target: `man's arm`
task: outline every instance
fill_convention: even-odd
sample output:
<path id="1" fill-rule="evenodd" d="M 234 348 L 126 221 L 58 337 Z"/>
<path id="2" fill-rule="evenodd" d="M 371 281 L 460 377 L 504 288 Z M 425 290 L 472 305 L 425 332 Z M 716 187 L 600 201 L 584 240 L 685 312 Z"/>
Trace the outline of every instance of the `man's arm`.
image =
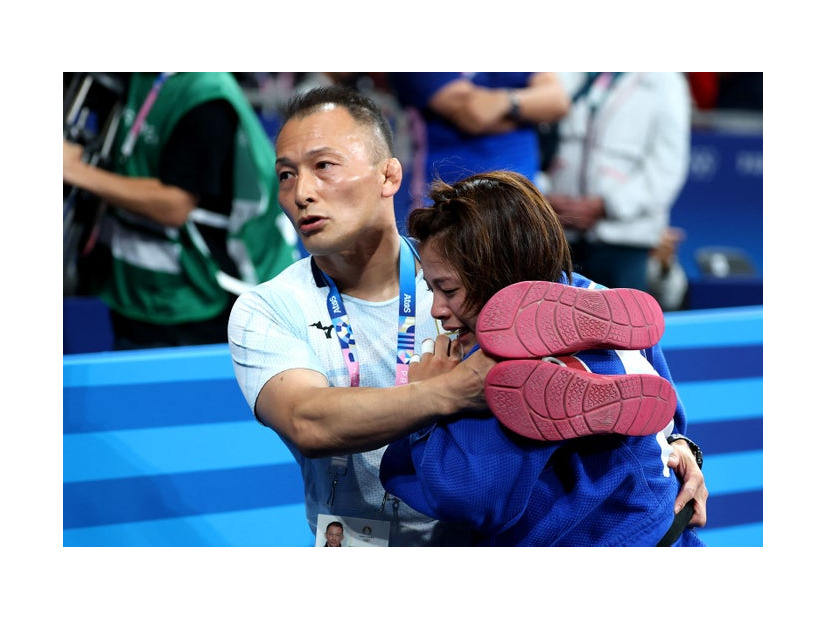
<path id="1" fill-rule="evenodd" d="M 64 140 L 63 147 L 63 181 L 96 195 L 108 203 L 153 220 L 164 226 L 179 227 L 185 223 L 189 214 L 197 205 L 196 196 L 178 187 L 163 184 L 158 178 L 132 178 L 104 170 L 88 164 L 82 160 L 83 147 Z"/>
<path id="2" fill-rule="evenodd" d="M 221 198 L 224 193 L 231 193 L 232 177 L 231 161 L 238 116 L 229 101 L 215 99 L 195 106 L 179 120 L 164 145 L 157 177 L 134 178 L 110 172 L 88 164 L 82 160 L 83 148 L 64 140 L 63 176 L 64 182 L 78 187 L 98 196 L 108 203 L 152 220 L 163 226 L 180 227 L 185 224 L 190 213 L 197 206 L 209 209 L 215 207 L 224 212 Z M 203 205 L 198 203 L 207 199 Z"/>
<path id="3" fill-rule="evenodd" d="M 537 73 L 532 75 L 526 87 L 517 89 L 489 88 L 478 86 L 466 78 L 460 78 L 446 84 L 430 98 L 428 105 L 431 110 L 447 119 L 463 131 L 474 134 L 502 133 L 514 129 L 519 123 L 510 117 L 514 98 L 518 104 L 520 121 L 533 124 L 556 121 L 568 112 L 570 100 L 558 77 L 552 73 Z"/>
<path id="4" fill-rule="evenodd" d="M 256 402 L 255 413 L 260 421 L 294 443 L 304 456 L 313 457 L 370 450 L 383 446 L 441 417 L 467 410 L 487 411 L 484 395 L 484 378 L 495 362 L 479 351 L 461 364 L 461 351 L 456 351 L 451 362 L 455 367 L 447 373 L 399 386 L 384 388 L 329 387 L 326 378 L 315 371 L 300 369 L 289 370 L 272 377 L 263 387 Z M 438 346 L 447 347 L 443 340 Z"/>

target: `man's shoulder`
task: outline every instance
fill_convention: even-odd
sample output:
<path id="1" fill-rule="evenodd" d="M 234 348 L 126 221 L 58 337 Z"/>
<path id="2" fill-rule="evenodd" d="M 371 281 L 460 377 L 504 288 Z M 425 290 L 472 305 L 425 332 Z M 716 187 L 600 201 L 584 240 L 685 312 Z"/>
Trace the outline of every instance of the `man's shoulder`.
<path id="1" fill-rule="evenodd" d="M 306 289 L 313 292 L 319 288 L 315 280 L 309 258 L 301 258 L 290 264 L 275 276 L 271 279 L 259 285 L 255 288 L 262 288 L 283 294 L 294 294 L 299 291 Z"/>
<path id="2" fill-rule="evenodd" d="M 303 323 L 305 317 L 315 315 L 319 307 L 323 307 L 325 297 L 324 290 L 315 286 L 309 266 L 304 263 L 304 259 L 300 259 L 286 268 L 275 277 L 244 292 L 235 300 L 229 321 L 230 325 L 243 330 L 255 325 L 259 327 L 275 322 L 282 325 Z"/>
<path id="3" fill-rule="evenodd" d="M 294 304 L 303 297 L 316 294 L 324 296 L 323 291 L 316 286 L 308 258 L 302 258 L 290 264 L 274 277 L 255 286 L 241 295 L 238 300 L 248 300 L 254 298 L 261 298 L 270 301 L 280 301 Z"/>

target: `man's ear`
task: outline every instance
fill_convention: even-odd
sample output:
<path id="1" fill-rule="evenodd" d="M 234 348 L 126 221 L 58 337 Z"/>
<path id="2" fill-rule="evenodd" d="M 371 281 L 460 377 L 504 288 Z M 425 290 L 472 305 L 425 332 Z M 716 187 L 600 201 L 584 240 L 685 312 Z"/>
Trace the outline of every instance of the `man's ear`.
<path id="1" fill-rule="evenodd" d="M 392 197 L 400 188 L 403 176 L 401 163 L 396 157 L 385 159 L 383 172 L 384 178 L 382 193 L 382 197 Z"/>

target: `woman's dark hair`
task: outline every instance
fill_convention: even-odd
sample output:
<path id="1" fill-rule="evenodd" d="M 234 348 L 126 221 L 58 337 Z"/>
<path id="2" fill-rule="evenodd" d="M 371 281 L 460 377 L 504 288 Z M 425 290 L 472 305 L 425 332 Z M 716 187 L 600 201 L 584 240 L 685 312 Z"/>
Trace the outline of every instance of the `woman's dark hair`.
<path id="1" fill-rule="evenodd" d="M 477 314 L 489 298 L 507 285 L 526 280 L 558 281 L 564 272 L 570 283 L 572 268 L 570 250 L 561 224 L 553 209 L 539 190 L 523 175 L 507 171 L 496 171 L 470 176 L 451 185 L 438 180 L 432 184 L 430 194 L 433 206 L 414 209 L 408 217 L 408 233 L 422 244 L 431 244 L 455 269 L 466 290 L 464 311 Z"/>

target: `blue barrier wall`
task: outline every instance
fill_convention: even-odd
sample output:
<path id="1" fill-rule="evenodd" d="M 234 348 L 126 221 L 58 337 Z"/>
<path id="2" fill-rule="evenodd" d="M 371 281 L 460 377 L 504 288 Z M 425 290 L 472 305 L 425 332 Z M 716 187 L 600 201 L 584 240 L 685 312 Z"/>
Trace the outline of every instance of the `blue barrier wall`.
<path id="1" fill-rule="evenodd" d="M 689 280 L 688 309 L 702 309 L 763 304 L 763 131 L 710 130 L 694 126 L 692 132 L 689 176 L 671 211 L 671 224 L 684 230 L 686 235 L 678 250 L 678 256 Z M 754 274 L 742 274 L 735 277 L 716 277 L 703 272 L 698 255 L 709 247 L 743 255 L 754 270 Z"/>
<path id="2" fill-rule="evenodd" d="M 276 434 L 255 422 L 237 386 L 226 345 L 66 355 L 63 364 L 64 435 L 63 440 L 63 544 L 67 546 L 312 546 L 312 540 L 304 515 L 302 482 L 294 459 Z M 668 313 L 662 344 L 690 419 L 689 434 L 704 448 L 706 483 L 710 490 L 708 526 L 699 533 L 710 546 L 763 546 L 763 381 L 762 376 L 763 308 L 754 307 Z"/>
<path id="3" fill-rule="evenodd" d="M 679 249 L 680 258 L 690 279 L 701 276 L 695 255 L 697 250 L 705 246 L 726 246 L 739 248 L 750 258 L 758 276 L 763 274 L 763 133 L 710 130 L 703 130 L 695 127 L 692 131 L 689 176 L 683 189 L 673 205 L 671 216 L 672 224 L 686 229 L 686 237 Z"/>

